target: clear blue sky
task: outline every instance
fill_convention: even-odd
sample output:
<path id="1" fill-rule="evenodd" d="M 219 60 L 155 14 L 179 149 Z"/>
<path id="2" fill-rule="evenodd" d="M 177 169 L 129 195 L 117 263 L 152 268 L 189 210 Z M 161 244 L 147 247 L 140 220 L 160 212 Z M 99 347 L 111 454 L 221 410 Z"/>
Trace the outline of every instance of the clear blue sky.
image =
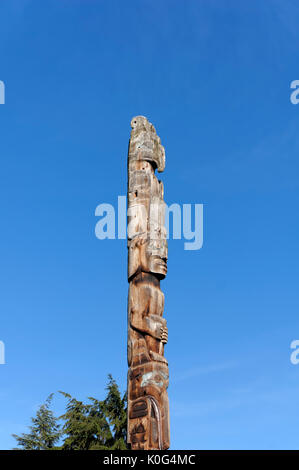
<path id="1" fill-rule="evenodd" d="M 290 82 L 299 78 L 299 6 L 297 1 L 279 0 L 241 2 L 237 0 L 165 0 L 97 1 L 81 0 L 2 0 L 0 4 L 0 79 L 6 83 L 6 104 L 0 106 L 1 204 L 0 339 L 6 343 L 6 365 L 0 365 L 0 448 L 11 448 L 15 443 L 9 434 L 24 432 L 31 416 L 50 393 L 61 389 L 81 399 L 91 395 L 103 398 L 107 374 L 111 372 L 124 391 L 127 371 L 126 354 L 126 241 L 99 241 L 94 234 L 96 206 L 103 202 L 116 204 L 118 195 L 126 194 L 126 161 L 131 117 L 142 113 L 154 123 L 166 149 L 167 164 L 163 177 L 166 203 L 204 203 L 204 246 L 200 251 L 183 251 L 183 241 L 169 241 L 169 273 L 162 286 L 166 296 L 165 314 L 169 325 L 169 343 L 165 349 L 170 366 L 171 437 L 173 449 L 224 449 L 299 448 L 299 366 L 290 364 L 290 342 L 299 338 L 298 293 L 298 203 L 299 107 L 290 103 Z M 60 397 L 54 400 L 55 411 L 60 412 L 64 403 Z"/>

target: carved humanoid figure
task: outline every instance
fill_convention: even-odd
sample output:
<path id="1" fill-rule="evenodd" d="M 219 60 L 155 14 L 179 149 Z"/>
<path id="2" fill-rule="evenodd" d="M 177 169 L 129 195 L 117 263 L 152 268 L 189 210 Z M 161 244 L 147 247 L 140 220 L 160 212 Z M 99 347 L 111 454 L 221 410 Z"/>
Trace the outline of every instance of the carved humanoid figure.
<path id="1" fill-rule="evenodd" d="M 160 282 L 167 274 L 167 245 L 164 215 L 165 211 L 165 204 L 163 200 L 163 185 L 156 177 L 155 170 L 163 171 L 165 166 L 165 153 L 153 125 L 143 116 L 138 116 L 131 121 L 132 128 L 128 158 L 128 278 L 129 282 L 128 313 L 128 439 L 132 449 L 167 449 L 169 445 L 169 409 L 167 392 L 168 382 L 168 363 L 164 356 L 164 345 L 169 337 L 165 318 L 163 318 L 164 302 L 164 295 L 160 289 Z"/>

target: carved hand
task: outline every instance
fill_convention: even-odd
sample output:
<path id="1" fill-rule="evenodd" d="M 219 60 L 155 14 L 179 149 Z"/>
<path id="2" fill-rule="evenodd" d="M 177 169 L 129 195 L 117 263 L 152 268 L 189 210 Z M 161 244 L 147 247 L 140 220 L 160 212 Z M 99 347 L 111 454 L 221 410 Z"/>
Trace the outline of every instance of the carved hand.
<path id="1" fill-rule="evenodd" d="M 166 344 L 168 341 L 168 328 L 165 326 L 161 326 L 160 330 L 161 334 L 161 339 L 162 343 Z"/>

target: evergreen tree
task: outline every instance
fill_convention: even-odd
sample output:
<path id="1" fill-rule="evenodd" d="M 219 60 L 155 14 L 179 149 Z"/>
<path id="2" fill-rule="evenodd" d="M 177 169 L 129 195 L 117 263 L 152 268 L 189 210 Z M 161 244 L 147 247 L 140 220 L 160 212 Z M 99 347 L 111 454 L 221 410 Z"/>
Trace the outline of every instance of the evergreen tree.
<path id="1" fill-rule="evenodd" d="M 23 434 L 20 436 L 12 435 L 17 441 L 22 450 L 42 450 L 46 449 L 67 450 L 108 450 L 117 449 L 124 450 L 128 448 L 126 442 L 126 434 L 127 398 L 125 393 L 122 398 L 118 386 L 110 374 L 108 377 L 107 394 L 106 398 L 101 401 L 92 397 L 88 397 L 89 403 L 84 403 L 76 399 L 69 394 L 64 392 L 60 392 L 67 400 L 66 409 L 65 413 L 58 418 L 54 417 L 53 413 L 49 408 L 52 400 L 53 394 L 49 396 L 45 404 L 40 407 L 35 418 L 31 418 L 32 424 L 29 434 Z M 53 447 L 59 440 L 61 436 L 62 444 L 60 447 Z M 60 419 L 62 422 L 62 428 L 57 424 Z"/>
<path id="2" fill-rule="evenodd" d="M 126 392 L 122 398 L 118 387 L 115 381 L 109 373 L 108 377 L 109 381 L 106 389 L 108 392 L 107 396 L 103 403 L 103 409 L 113 433 L 113 445 L 110 449 L 117 449 L 122 450 L 127 449 L 126 438 L 127 440 L 127 410 L 126 405 L 127 401 L 127 397 Z"/>
<path id="3" fill-rule="evenodd" d="M 126 401 L 127 403 L 126 393 L 122 398 L 118 386 L 110 374 L 108 377 L 109 381 L 106 389 L 108 393 L 104 401 L 100 401 L 92 397 L 89 397 L 90 404 L 86 404 L 71 397 L 71 395 L 61 392 L 68 400 L 66 411 L 60 418 L 65 421 L 63 431 L 66 436 L 61 450 L 107 450 L 118 449 L 123 450 L 127 449 L 126 438 L 126 424 L 127 418 Z"/>
<path id="4" fill-rule="evenodd" d="M 21 434 L 21 436 L 14 434 L 12 435 L 17 441 L 17 445 L 21 446 L 22 450 L 47 450 L 55 448 L 55 444 L 59 441 L 60 435 L 59 425 L 53 413 L 50 408 L 53 396 L 52 393 L 47 399 L 45 403 L 39 407 L 35 417 L 31 418 L 32 425 L 29 426 L 30 432 Z"/>
<path id="5" fill-rule="evenodd" d="M 62 446 L 62 450 L 77 450 L 108 449 L 113 443 L 113 437 L 109 425 L 107 421 L 100 401 L 93 399 L 91 404 L 85 404 L 82 402 L 77 400 L 67 393 L 61 392 L 67 399 L 66 413 L 59 418 L 64 420 L 63 431 L 65 438 Z"/>

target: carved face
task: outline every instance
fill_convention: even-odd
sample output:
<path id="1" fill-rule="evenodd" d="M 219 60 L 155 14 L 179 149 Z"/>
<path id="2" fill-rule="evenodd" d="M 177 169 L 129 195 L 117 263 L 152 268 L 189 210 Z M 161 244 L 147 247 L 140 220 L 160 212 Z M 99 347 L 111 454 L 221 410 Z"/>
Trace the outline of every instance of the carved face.
<path id="1" fill-rule="evenodd" d="M 157 274 L 160 279 L 164 278 L 167 273 L 167 262 L 168 252 L 166 239 L 149 240 L 144 237 L 140 236 L 128 242 L 129 253 L 128 274 L 129 279 L 139 271 L 142 272 L 147 272 Z"/>
<path id="2" fill-rule="evenodd" d="M 167 273 L 167 266 L 168 250 L 167 243 L 166 239 L 159 238 L 161 239 L 150 240 L 146 248 L 147 255 L 149 262 L 148 261 L 149 267 L 149 271 L 153 273 L 161 275 L 163 277 L 165 277 Z"/>
<path id="3" fill-rule="evenodd" d="M 156 194 L 151 198 L 149 207 L 146 207 L 147 202 L 136 204 L 131 204 L 128 211 L 128 244 L 129 252 L 128 273 L 129 279 L 137 272 L 141 271 L 156 274 L 161 278 L 165 278 L 167 271 L 167 267 L 168 247 L 166 238 L 165 217 L 165 204 L 163 200 L 163 185 L 157 181 Z"/>

